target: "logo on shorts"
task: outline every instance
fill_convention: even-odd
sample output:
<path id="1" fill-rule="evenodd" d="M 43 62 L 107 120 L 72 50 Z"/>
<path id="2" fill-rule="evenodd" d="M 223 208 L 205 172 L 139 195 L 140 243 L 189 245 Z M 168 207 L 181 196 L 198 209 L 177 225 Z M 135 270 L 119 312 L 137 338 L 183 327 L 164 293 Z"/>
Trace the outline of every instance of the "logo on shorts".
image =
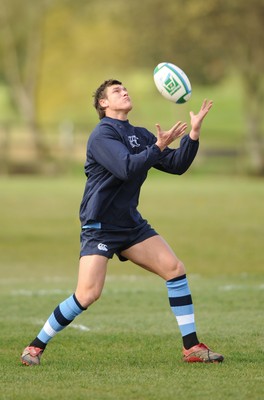
<path id="1" fill-rule="evenodd" d="M 99 243 L 97 247 L 99 248 L 97 249 L 104 251 L 108 251 L 107 245 L 102 243 Z"/>

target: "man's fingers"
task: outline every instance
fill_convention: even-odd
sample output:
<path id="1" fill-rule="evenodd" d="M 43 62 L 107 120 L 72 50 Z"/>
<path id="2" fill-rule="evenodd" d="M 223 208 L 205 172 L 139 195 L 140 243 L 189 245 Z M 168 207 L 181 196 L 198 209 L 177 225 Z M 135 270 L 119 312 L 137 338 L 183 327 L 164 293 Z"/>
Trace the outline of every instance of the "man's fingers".
<path id="1" fill-rule="evenodd" d="M 160 125 L 157 123 L 156 124 L 156 128 L 158 133 L 160 133 L 161 129 Z"/>
<path id="2" fill-rule="evenodd" d="M 202 110 L 207 109 L 205 110 L 209 111 L 213 104 L 213 101 L 211 100 L 208 101 L 207 99 L 204 99 L 201 109 Z"/>
<path id="3" fill-rule="evenodd" d="M 204 100 L 200 109 L 199 114 L 198 112 L 197 116 L 202 115 L 200 116 L 204 117 L 212 107 L 213 105 L 213 101 L 211 100 L 204 99 Z M 191 118 L 195 117 L 196 114 L 192 111 L 190 111 L 189 114 Z"/>
<path id="4" fill-rule="evenodd" d="M 183 123 L 180 128 L 181 129 L 186 129 L 187 127 L 187 123 Z"/>
<path id="5" fill-rule="evenodd" d="M 178 121 L 171 129 L 171 131 L 174 131 L 180 128 L 183 123 L 180 121 Z"/>
<path id="6" fill-rule="evenodd" d="M 180 124 L 182 125 L 178 127 L 178 130 L 183 131 L 185 131 L 187 128 L 187 123 L 182 123 L 184 124 Z"/>
<path id="7" fill-rule="evenodd" d="M 181 121 L 177 122 L 169 131 L 166 132 L 171 133 L 175 133 L 176 131 L 178 132 L 184 130 L 186 130 L 187 126 L 187 123 L 183 123 Z M 157 131 L 157 133 L 160 134 L 162 132 L 161 129 L 160 125 L 157 123 L 155 124 Z"/>

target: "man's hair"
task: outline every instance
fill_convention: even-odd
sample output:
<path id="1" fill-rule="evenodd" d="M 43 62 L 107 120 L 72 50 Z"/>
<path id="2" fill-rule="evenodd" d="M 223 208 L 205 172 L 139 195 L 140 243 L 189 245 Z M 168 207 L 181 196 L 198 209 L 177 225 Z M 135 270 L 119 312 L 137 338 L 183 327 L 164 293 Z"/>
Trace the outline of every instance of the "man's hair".
<path id="1" fill-rule="evenodd" d="M 114 85 L 122 85 L 122 82 L 113 79 L 109 79 L 109 80 L 104 81 L 98 88 L 95 92 L 93 96 L 94 98 L 94 106 L 99 115 L 99 119 L 103 119 L 101 118 L 105 117 L 105 108 L 103 108 L 100 104 L 99 100 L 105 98 L 106 94 L 106 88 L 107 88 Z"/>

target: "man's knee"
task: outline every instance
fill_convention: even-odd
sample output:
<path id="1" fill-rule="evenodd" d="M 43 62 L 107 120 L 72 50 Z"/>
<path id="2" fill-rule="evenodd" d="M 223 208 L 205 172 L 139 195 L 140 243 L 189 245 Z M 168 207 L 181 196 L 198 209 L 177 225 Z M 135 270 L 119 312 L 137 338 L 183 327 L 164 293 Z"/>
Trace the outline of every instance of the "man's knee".
<path id="1" fill-rule="evenodd" d="M 99 299 L 101 295 L 101 291 L 99 290 L 94 289 L 90 289 L 86 291 L 79 290 L 77 289 L 75 293 L 77 299 L 81 305 L 85 308 L 86 308 L 92 304 Z"/>
<path id="2" fill-rule="evenodd" d="M 165 279 L 168 280 L 184 275 L 186 271 L 185 272 L 185 267 L 182 261 L 178 259 L 174 259 L 169 265 L 167 265 L 166 275 Z"/>
<path id="3" fill-rule="evenodd" d="M 177 261 L 177 265 L 176 269 L 177 267 L 178 276 L 180 276 L 184 274 L 185 274 L 186 270 L 185 269 L 184 263 L 180 260 Z"/>

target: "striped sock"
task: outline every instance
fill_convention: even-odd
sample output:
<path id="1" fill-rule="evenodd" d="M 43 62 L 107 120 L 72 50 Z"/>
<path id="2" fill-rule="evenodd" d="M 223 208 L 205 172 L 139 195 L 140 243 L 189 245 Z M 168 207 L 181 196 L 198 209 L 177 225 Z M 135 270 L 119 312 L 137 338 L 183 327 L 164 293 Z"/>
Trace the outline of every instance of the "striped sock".
<path id="1" fill-rule="evenodd" d="M 188 349 L 195 345 L 199 343 L 196 333 L 196 329 L 194 315 L 194 310 L 190 291 L 187 280 L 186 275 L 182 275 L 182 276 L 166 281 L 166 285 L 168 290 L 169 303 L 178 323 L 179 328 L 182 336 L 184 348 Z"/>
<path id="2" fill-rule="evenodd" d="M 73 321 L 75 317 L 82 313 L 86 309 L 81 306 L 76 297 L 75 294 L 71 295 L 71 296 L 61 303 L 58 306 L 53 312 L 48 319 L 41 330 L 38 335 L 30 345 L 31 346 L 39 347 L 44 349 L 49 341 L 59 332 L 67 326 Z"/>

